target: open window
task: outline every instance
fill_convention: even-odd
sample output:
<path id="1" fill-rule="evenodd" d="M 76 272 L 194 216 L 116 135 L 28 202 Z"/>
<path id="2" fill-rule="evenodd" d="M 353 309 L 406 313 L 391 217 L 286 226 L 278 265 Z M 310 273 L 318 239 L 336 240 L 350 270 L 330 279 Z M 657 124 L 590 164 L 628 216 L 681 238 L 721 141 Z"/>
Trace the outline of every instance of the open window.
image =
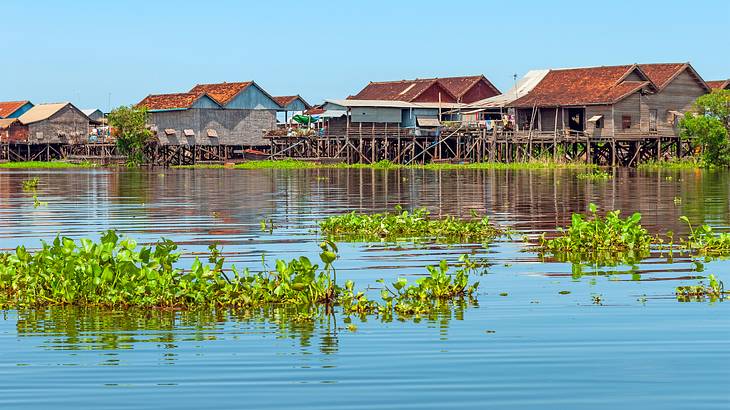
<path id="1" fill-rule="evenodd" d="M 603 115 L 596 115 L 591 117 L 588 121 L 589 123 L 593 123 L 595 129 L 602 129 L 604 126 Z"/>
<path id="2" fill-rule="evenodd" d="M 582 108 L 568 108 L 568 120 L 569 129 L 573 131 L 585 131 L 585 110 Z"/>

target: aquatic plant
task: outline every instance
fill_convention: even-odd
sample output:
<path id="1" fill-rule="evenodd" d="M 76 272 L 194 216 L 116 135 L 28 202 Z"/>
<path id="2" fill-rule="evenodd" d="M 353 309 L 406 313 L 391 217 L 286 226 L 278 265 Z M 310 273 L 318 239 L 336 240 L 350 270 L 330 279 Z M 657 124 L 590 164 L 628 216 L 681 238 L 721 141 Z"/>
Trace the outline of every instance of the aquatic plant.
<path id="1" fill-rule="evenodd" d="M 718 280 L 712 273 L 708 278 L 708 284 L 706 285 L 701 281 L 698 285 L 678 286 L 675 290 L 675 294 L 678 300 L 683 302 L 708 300 L 712 301 L 721 300 L 729 293 L 725 291 L 723 282 Z"/>
<path id="2" fill-rule="evenodd" d="M 404 317 L 427 314 L 437 311 L 445 305 L 453 303 L 473 302 L 474 295 L 479 285 L 479 281 L 469 284 L 469 274 L 477 269 L 478 265 L 469 259 L 467 255 L 461 255 L 461 267 L 451 274 L 447 262 L 442 260 L 438 266 L 427 266 L 429 275 L 419 279 L 409 286 L 407 278 L 399 278 L 394 282 L 387 284 L 382 278 L 377 281 L 383 285 L 380 295 L 382 302 L 370 300 L 364 292 L 354 292 L 352 282 L 348 281 L 345 286 L 345 292 L 340 299 L 344 314 L 356 314 L 360 315 L 375 314 L 387 318 L 394 313 Z"/>
<path id="3" fill-rule="evenodd" d="M 673 158 L 673 159 L 657 161 L 658 160 L 651 160 L 637 164 L 637 169 L 642 170 L 675 170 L 696 169 L 705 167 L 705 165 L 701 159 L 696 157 L 688 157 L 680 159 Z"/>
<path id="4" fill-rule="evenodd" d="M 316 311 L 321 308 L 330 313 L 336 305 L 349 312 L 388 314 L 423 314 L 438 308 L 440 302 L 459 299 L 472 294 L 478 284 L 468 286 L 468 273 L 479 265 L 462 256 L 461 268 L 453 278 L 448 274 L 446 262 L 441 262 L 440 269 L 428 268 L 431 275 L 409 286 L 400 278 L 394 285 L 395 292 L 384 294 L 382 302 L 369 302 L 361 291 L 356 291 L 353 281 L 347 281 L 344 287 L 337 285 L 337 273 L 333 264 L 337 258 L 337 246 L 329 241 L 320 242 L 320 257 L 322 268 L 304 256 L 289 261 L 277 260 L 274 268 L 265 267 L 262 272 L 240 271 L 233 266 L 228 270 L 224 269 L 225 260 L 216 245 L 210 245 L 207 264 L 196 257 L 188 271 L 174 267 L 180 257 L 176 244 L 163 238 L 153 246 L 138 247 L 134 240 L 120 237 L 113 231 L 106 231 L 97 242 L 87 239 L 77 241 L 59 236 L 51 243 L 42 242 L 42 249 L 32 253 L 21 245 L 13 252 L 0 254 L 0 307 L 35 307 L 53 305 L 114 308 L 129 307 L 172 309 L 213 308 L 259 308 L 269 306 L 306 306 Z"/>
<path id="5" fill-rule="evenodd" d="M 689 237 L 681 242 L 685 249 L 696 251 L 702 255 L 715 256 L 726 256 L 730 255 L 730 233 L 726 233 L 715 234 L 714 229 L 707 224 L 694 227 L 686 216 L 681 216 L 680 220 L 688 224 L 690 231 Z"/>
<path id="6" fill-rule="evenodd" d="M 73 163 L 61 161 L 25 161 L 23 162 L 4 162 L 0 163 L 0 168 L 13 169 L 47 169 L 70 168 L 89 168 L 96 167 L 97 164 L 89 162 Z"/>
<path id="7" fill-rule="evenodd" d="M 588 262 L 600 265 L 612 265 L 620 263 L 632 263 L 648 255 L 650 246 L 655 239 L 640 225 L 641 213 L 635 213 L 627 218 L 621 218 L 619 210 L 607 212 L 605 217 L 598 216 L 595 204 L 589 204 L 590 215 L 572 214 L 571 225 L 566 229 L 558 228 L 559 236 L 552 238 L 547 238 L 545 232 L 540 236 L 539 252 L 544 253 L 549 253 L 563 260 L 575 263 Z"/>
<path id="8" fill-rule="evenodd" d="M 613 175 L 605 171 L 599 170 L 595 170 L 591 172 L 580 173 L 575 176 L 579 179 L 585 180 L 598 181 L 612 179 Z"/>
<path id="9" fill-rule="evenodd" d="M 35 191 L 37 188 L 40 181 L 40 178 L 36 177 L 22 181 L 22 187 L 23 191 L 28 192 Z"/>
<path id="10" fill-rule="evenodd" d="M 365 214 L 354 211 L 346 214 L 329 217 L 319 223 L 321 231 L 326 235 L 340 240 L 353 241 L 391 240 L 419 238 L 430 239 L 450 243 L 481 242 L 490 241 L 500 234 L 500 230 L 489 222 L 489 218 L 472 212 L 473 219 L 468 220 L 449 216 L 438 218 L 430 218 L 430 213 L 423 207 L 410 212 L 399 206 L 396 206 L 394 212 L 389 212 L 373 214 Z"/>

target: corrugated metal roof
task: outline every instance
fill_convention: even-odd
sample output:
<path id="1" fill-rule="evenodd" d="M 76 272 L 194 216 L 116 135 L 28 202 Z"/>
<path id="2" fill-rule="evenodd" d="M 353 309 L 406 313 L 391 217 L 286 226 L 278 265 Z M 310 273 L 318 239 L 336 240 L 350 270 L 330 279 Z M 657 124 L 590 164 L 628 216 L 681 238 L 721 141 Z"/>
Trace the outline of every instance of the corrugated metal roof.
<path id="1" fill-rule="evenodd" d="M 424 118 L 418 117 L 417 120 L 417 125 L 420 127 L 440 127 L 441 125 L 440 121 L 436 118 Z"/>
<path id="2" fill-rule="evenodd" d="M 67 106 L 72 105 L 71 103 L 66 102 L 64 103 L 40 104 L 36 105 L 19 117 L 19 120 L 24 124 L 30 124 L 36 122 L 45 120 L 49 118 L 55 114 L 59 111 Z"/>
<path id="3" fill-rule="evenodd" d="M 30 101 L 10 101 L 8 102 L 0 102 L 0 118 L 4 118 L 9 116 L 26 104 Z"/>
<path id="4" fill-rule="evenodd" d="M 81 110 L 85 115 L 89 116 L 93 114 L 98 111 L 100 113 L 103 115 L 103 112 L 99 109 L 81 109 Z"/>
<path id="5" fill-rule="evenodd" d="M 509 90 L 503 94 L 481 100 L 469 105 L 469 108 L 500 108 L 525 95 L 531 91 L 547 74 L 551 70 L 545 69 L 540 70 L 531 70 L 524 76 Z"/>

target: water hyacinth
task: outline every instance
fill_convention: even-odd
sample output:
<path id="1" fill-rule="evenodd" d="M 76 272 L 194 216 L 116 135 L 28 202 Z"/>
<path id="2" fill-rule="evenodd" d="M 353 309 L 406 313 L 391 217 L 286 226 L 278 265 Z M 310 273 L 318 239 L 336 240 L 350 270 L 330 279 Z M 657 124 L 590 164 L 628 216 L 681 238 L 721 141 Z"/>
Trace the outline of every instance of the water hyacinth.
<path id="1" fill-rule="evenodd" d="M 717 235 L 709 225 L 701 225 L 698 227 L 693 227 L 689 220 L 685 215 L 679 219 L 683 221 L 689 226 L 690 234 L 686 241 L 683 241 L 683 246 L 687 249 L 695 251 L 702 255 L 711 256 L 726 256 L 730 255 L 730 233 L 721 233 Z"/>
<path id="2" fill-rule="evenodd" d="M 321 231 L 327 236 L 346 241 L 369 241 L 411 239 L 431 239 L 439 242 L 454 243 L 487 242 L 492 240 L 502 232 L 490 222 L 488 216 L 481 217 L 472 211 L 473 219 L 469 220 L 448 216 L 440 218 L 430 218 L 430 213 L 423 207 L 410 212 L 396 205 L 394 212 L 389 212 L 373 214 L 365 214 L 354 211 L 343 215 L 329 217 L 319 223 Z"/>
<path id="3" fill-rule="evenodd" d="M 619 263 L 633 263 L 648 255 L 654 238 L 640 224 L 642 214 L 636 213 L 625 219 L 620 217 L 620 211 L 609 211 L 605 217 L 598 216 L 595 204 L 590 204 L 590 211 L 591 215 L 587 217 L 582 214 L 573 214 L 571 224 L 567 229 L 558 228 L 559 236 L 552 238 L 547 238 L 544 232 L 540 238 L 539 252 L 553 254 L 559 259 L 576 263 L 588 262 L 600 265 L 613 265 Z"/>
<path id="4" fill-rule="evenodd" d="M 189 271 L 174 267 L 180 257 L 175 243 L 162 239 L 152 247 L 146 246 L 138 247 L 136 242 L 128 238 L 121 238 L 113 231 L 106 231 L 98 243 L 85 238 L 77 242 L 69 238 L 58 237 L 51 243 L 44 243 L 41 249 L 33 253 L 20 246 L 13 253 L 0 253 L 0 307 L 36 307 L 54 305 L 118 308 L 138 307 L 169 309 L 217 308 L 260 308 L 270 306 L 310 307 L 330 312 L 336 306 L 342 306 L 345 312 L 376 313 L 382 316 L 397 314 L 428 314 L 439 308 L 441 303 L 460 299 L 473 293 L 477 284 L 468 286 L 468 273 L 478 266 L 464 255 L 461 259 L 462 268 L 452 277 L 445 262 L 441 262 L 440 269 L 429 268 L 431 275 L 408 288 L 403 280 L 394 285 L 398 293 L 389 294 L 380 301 L 368 301 L 363 292 L 355 290 L 353 281 L 347 281 L 344 287 L 337 285 L 337 273 L 333 265 L 337 257 L 337 245 L 327 240 L 319 244 L 321 267 L 303 256 L 289 261 L 277 260 L 274 268 L 254 273 L 246 269 L 239 271 L 234 265 L 229 272 L 224 269 L 225 260 L 216 246 L 211 244 L 207 263 L 196 257 Z"/>

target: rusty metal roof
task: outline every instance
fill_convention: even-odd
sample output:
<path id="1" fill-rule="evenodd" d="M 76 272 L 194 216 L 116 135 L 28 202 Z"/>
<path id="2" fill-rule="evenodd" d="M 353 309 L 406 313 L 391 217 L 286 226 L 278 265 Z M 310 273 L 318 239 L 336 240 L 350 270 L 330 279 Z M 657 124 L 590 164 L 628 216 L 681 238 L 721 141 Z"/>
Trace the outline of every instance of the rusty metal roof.
<path id="1" fill-rule="evenodd" d="M 15 118 L 2 118 L 4 119 L 0 119 L 0 129 L 6 129 L 12 125 L 16 123 L 20 123 L 19 119 Z"/>
<path id="2" fill-rule="evenodd" d="M 27 101 L 20 101 L 0 102 L 0 118 L 4 118 L 11 115 L 23 106 L 30 102 L 26 100 Z"/>

